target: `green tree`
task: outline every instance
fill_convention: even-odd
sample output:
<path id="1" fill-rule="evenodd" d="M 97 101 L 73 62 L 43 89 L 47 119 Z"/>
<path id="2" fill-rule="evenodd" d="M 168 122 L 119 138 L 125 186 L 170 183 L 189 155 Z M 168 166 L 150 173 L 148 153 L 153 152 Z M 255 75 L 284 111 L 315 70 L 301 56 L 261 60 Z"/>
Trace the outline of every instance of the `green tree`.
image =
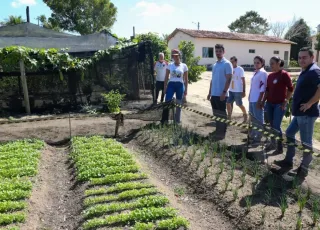
<path id="1" fill-rule="evenodd" d="M 5 21 L 0 23 L 2 25 L 3 25 L 7 26 L 20 24 L 26 22 L 21 18 L 23 17 L 19 16 L 10 15 L 8 19 L 5 19 Z"/>
<path id="2" fill-rule="evenodd" d="M 200 59 L 200 57 L 194 57 L 194 51 L 195 47 L 193 43 L 189 41 L 181 41 L 179 45 L 179 50 L 181 51 L 182 55 L 182 62 L 184 62 L 188 67 L 188 77 L 189 83 L 195 82 L 199 80 L 200 80 L 200 76 L 205 70 L 206 72 L 206 68 L 203 66 L 198 65 L 198 63 Z"/>
<path id="3" fill-rule="evenodd" d="M 320 46 L 320 31 L 316 36 L 316 43 L 314 44 L 314 48 L 317 52 L 316 53 L 316 62 L 319 62 L 319 58 Z"/>
<path id="4" fill-rule="evenodd" d="M 248 11 L 243 15 L 228 26 L 231 32 L 243 33 L 258 34 L 265 34 L 268 30 L 269 32 L 269 25 L 267 21 L 268 20 L 263 18 L 255 11 Z"/>
<path id="5" fill-rule="evenodd" d="M 47 29 L 49 29 L 57 31 L 61 31 L 61 29 L 51 18 L 47 19 L 47 17 L 45 15 L 41 15 L 37 17 L 37 19 L 39 23 L 39 25 Z"/>
<path id="6" fill-rule="evenodd" d="M 150 33 L 142 34 L 138 34 L 135 39 L 136 42 L 140 42 L 149 41 L 151 42 L 151 49 L 154 57 L 154 61 L 158 59 L 158 54 L 162 51 L 165 55 L 166 60 L 170 60 L 170 51 L 165 40 L 161 38 L 158 34 L 149 32 Z"/>
<path id="7" fill-rule="evenodd" d="M 310 28 L 307 24 L 304 19 L 299 19 L 290 27 L 285 36 L 285 39 L 292 41 L 296 43 L 296 45 L 291 45 L 291 53 L 290 58 L 296 60 L 298 59 L 298 55 L 299 51 L 302 47 L 310 46 Z"/>
<path id="8" fill-rule="evenodd" d="M 80 33 L 82 35 L 94 33 L 99 31 L 103 29 L 110 29 L 116 21 L 117 9 L 115 5 L 109 0 L 63 0 L 65 1 L 57 0 L 43 0 L 50 8 L 53 12 L 49 21 L 55 25 L 57 25 L 64 30 Z"/>

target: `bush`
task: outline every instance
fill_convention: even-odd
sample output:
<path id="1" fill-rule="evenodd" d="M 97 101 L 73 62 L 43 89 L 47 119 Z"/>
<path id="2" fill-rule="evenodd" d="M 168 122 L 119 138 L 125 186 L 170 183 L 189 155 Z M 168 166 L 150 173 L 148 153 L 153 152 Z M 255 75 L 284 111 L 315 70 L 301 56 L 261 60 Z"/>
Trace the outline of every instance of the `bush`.
<path id="1" fill-rule="evenodd" d="M 289 66 L 290 67 L 300 67 L 298 62 L 297 61 L 292 59 L 291 61 L 290 59 Z"/>
<path id="2" fill-rule="evenodd" d="M 207 70 L 206 69 L 206 68 L 207 67 L 198 65 L 198 63 L 200 59 L 200 57 L 194 57 L 193 53 L 195 48 L 193 43 L 189 41 L 190 42 L 185 41 L 181 41 L 179 45 L 179 48 L 182 53 L 182 62 L 183 62 L 187 65 L 189 70 L 188 73 L 188 79 L 189 83 L 196 82 L 199 80 L 200 80 L 200 75 Z"/>
<path id="3" fill-rule="evenodd" d="M 103 98 L 103 100 L 106 104 L 109 112 L 113 113 L 117 113 L 120 112 L 120 105 L 122 100 L 124 99 L 125 95 L 121 94 L 120 94 L 118 90 L 114 91 L 115 90 L 111 90 L 109 93 L 105 94 L 101 94 L 101 95 Z"/>

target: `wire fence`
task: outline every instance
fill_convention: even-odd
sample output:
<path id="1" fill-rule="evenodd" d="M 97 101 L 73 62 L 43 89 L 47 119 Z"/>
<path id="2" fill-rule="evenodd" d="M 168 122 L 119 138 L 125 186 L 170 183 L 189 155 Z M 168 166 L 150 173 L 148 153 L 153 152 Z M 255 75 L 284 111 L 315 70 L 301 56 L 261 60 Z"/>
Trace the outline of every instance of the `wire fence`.
<path id="1" fill-rule="evenodd" d="M 97 104 L 101 103 L 101 94 L 106 93 L 112 90 L 119 90 L 120 94 L 125 94 L 127 99 L 135 100 L 146 98 L 152 100 L 154 91 L 153 72 L 153 57 L 149 42 L 145 42 L 123 49 L 120 53 L 115 55 L 106 57 L 95 63 L 86 70 L 83 77 L 81 72 L 69 71 L 60 76 L 58 72 L 47 72 L 47 71 L 27 73 L 27 81 L 30 105 L 32 113 L 54 113 L 58 111 L 65 113 L 79 109 L 79 105 L 90 104 Z M 19 113 L 24 112 L 23 93 L 19 76 L 8 73 L 1 72 L 0 81 L 0 110 Z"/>

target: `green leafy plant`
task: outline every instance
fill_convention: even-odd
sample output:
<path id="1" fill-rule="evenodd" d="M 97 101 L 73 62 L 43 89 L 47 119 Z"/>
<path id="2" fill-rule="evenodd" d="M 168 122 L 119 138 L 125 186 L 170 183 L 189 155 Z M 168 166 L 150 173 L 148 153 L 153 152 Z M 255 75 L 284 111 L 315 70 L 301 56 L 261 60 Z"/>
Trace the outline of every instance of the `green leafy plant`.
<path id="1" fill-rule="evenodd" d="M 233 198 L 235 202 L 238 198 L 238 188 L 234 188 L 236 189 L 233 189 Z"/>
<path id="2" fill-rule="evenodd" d="M 261 224 L 264 224 L 265 223 L 266 215 L 266 210 L 263 209 L 261 212 Z"/>
<path id="3" fill-rule="evenodd" d="M 250 196 L 246 196 L 248 197 L 245 197 L 246 209 L 247 212 L 250 212 L 251 210 L 252 202 L 252 198 Z"/>
<path id="4" fill-rule="evenodd" d="M 124 99 L 125 95 L 120 94 L 118 90 L 111 90 L 109 93 L 105 94 L 101 94 L 101 95 L 103 98 L 103 100 L 107 105 L 109 112 L 113 113 L 117 113 L 120 112 L 120 105 L 122 100 Z"/>
<path id="5" fill-rule="evenodd" d="M 185 193 L 185 188 L 181 187 L 176 187 L 175 189 L 174 187 L 174 192 L 176 196 L 183 196 Z"/>
<path id="6" fill-rule="evenodd" d="M 229 182 L 230 180 L 231 182 L 234 178 L 234 169 L 232 167 L 230 174 Z"/>
<path id="7" fill-rule="evenodd" d="M 229 180 L 225 180 L 224 189 L 223 193 L 224 192 L 225 193 L 228 189 L 230 182 Z"/>
<path id="8" fill-rule="evenodd" d="M 320 216 L 319 211 L 319 198 L 314 198 L 312 201 L 312 217 L 313 225 L 316 226 L 318 222 Z"/>
<path id="9" fill-rule="evenodd" d="M 265 203 L 268 204 L 269 204 L 272 198 L 272 191 L 269 189 L 268 188 L 265 194 Z"/>
<path id="10" fill-rule="evenodd" d="M 222 160 L 219 164 L 219 171 L 220 169 L 219 173 L 221 174 L 224 170 L 225 166 L 223 161 Z"/>
<path id="11" fill-rule="evenodd" d="M 303 212 L 302 211 L 304 208 L 307 202 L 307 196 L 304 196 L 301 194 L 298 199 L 299 212 Z"/>
<path id="12" fill-rule="evenodd" d="M 218 173 L 215 174 L 215 183 L 217 184 L 219 181 L 221 175 L 222 174 L 218 172 Z"/>
<path id="13" fill-rule="evenodd" d="M 288 207 L 287 198 L 284 194 L 280 199 L 280 204 L 281 214 L 281 218 L 283 218 L 286 210 L 287 210 Z"/>
<path id="14" fill-rule="evenodd" d="M 240 182 L 241 180 L 241 186 L 243 187 L 245 185 L 246 179 L 246 174 L 244 171 L 241 175 Z"/>
<path id="15" fill-rule="evenodd" d="M 209 173 L 209 167 L 207 166 L 205 166 L 204 171 L 204 178 L 208 178 L 207 177 Z"/>
<path id="16" fill-rule="evenodd" d="M 296 223 L 296 230 L 301 230 L 302 228 L 302 217 L 299 215 L 298 215 Z"/>

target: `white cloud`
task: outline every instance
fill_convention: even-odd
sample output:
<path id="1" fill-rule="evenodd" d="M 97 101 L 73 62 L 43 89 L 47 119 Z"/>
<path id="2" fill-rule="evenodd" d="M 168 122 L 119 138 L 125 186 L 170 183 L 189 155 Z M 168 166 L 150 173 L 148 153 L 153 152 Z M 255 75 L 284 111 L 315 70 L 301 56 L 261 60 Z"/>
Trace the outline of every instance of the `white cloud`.
<path id="1" fill-rule="evenodd" d="M 24 5 L 30 5 L 28 6 L 35 5 L 36 5 L 36 0 L 15 0 L 11 2 L 11 6 L 15 8 L 17 8 Z"/>
<path id="2" fill-rule="evenodd" d="M 139 16 L 144 16 L 149 17 L 154 16 L 152 17 L 163 16 L 167 16 L 168 14 L 172 14 L 175 10 L 174 6 L 171 5 L 166 3 L 162 4 L 160 4 L 153 2 L 141 1 L 137 3 L 133 9 L 133 10 L 137 10 L 140 11 Z"/>

